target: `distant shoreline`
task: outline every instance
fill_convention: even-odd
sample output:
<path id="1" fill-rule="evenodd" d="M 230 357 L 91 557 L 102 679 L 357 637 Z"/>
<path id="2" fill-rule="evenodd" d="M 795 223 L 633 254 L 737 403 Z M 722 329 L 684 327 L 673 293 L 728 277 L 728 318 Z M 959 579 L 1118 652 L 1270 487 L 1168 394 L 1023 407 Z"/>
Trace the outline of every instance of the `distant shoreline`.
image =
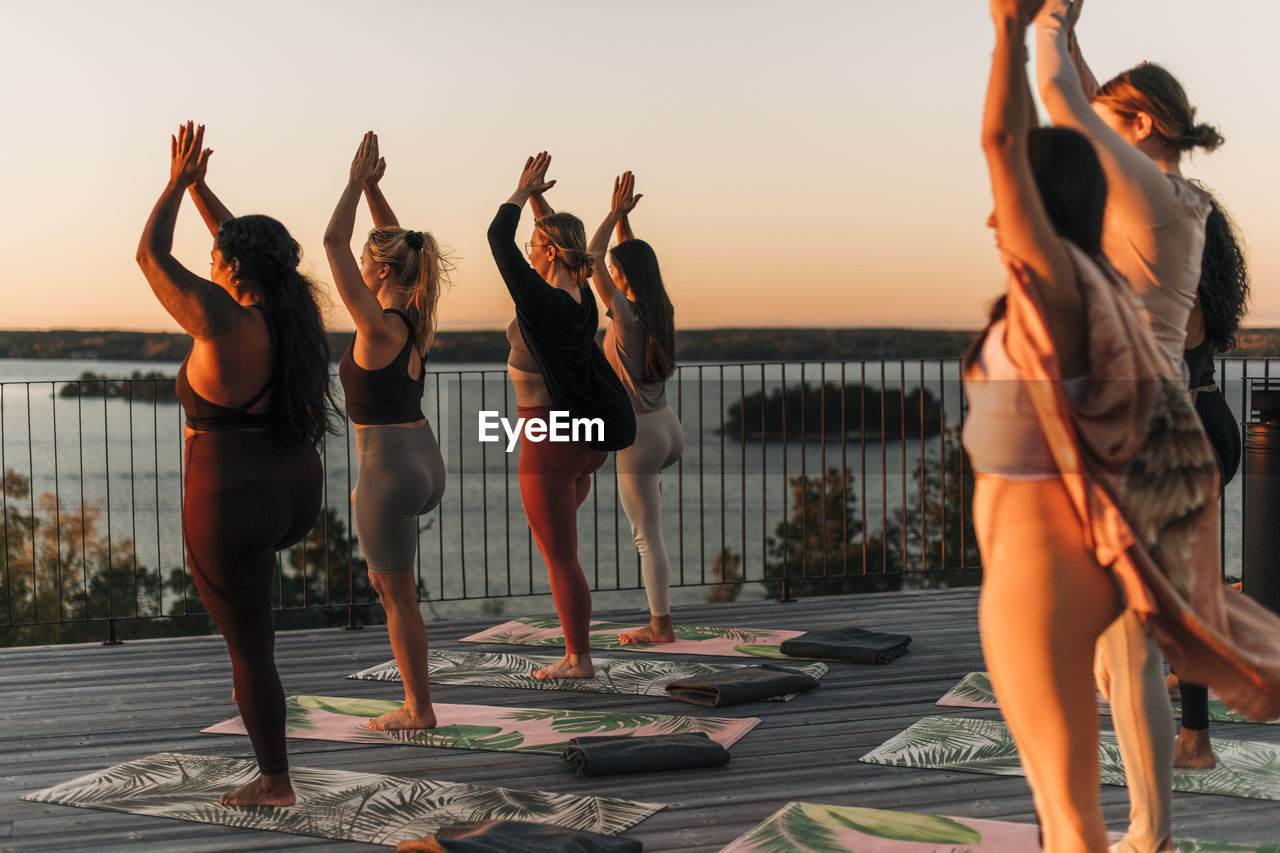
<path id="1" fill-rule="evenodd" d="M 976 334 L 976 330 L 928 330 L 897 328 L 779 328 L 692 329 L 677 333 L 677 354 L 680 361 L 730 362 L 745 361 L 837 361 L 960 358 Z M 49 331 L 0 331 L 0 358 L 179 362 L 190 349 L 191 339 L 184 334 L 110 331 L 53 330 Z M 431 354 L 432 363 L 500 363 L 506 360 L 509 349 L 504 330 L 444 331 L 437 333 Z M 1239 346 L 1227 355 L 1242 357 L 1280 356 L 1280 329 L 1246 329 L 1239 333 Z M 353 337 L 351 331 L 330 333 L 333 358 L 338 359 Z"/>

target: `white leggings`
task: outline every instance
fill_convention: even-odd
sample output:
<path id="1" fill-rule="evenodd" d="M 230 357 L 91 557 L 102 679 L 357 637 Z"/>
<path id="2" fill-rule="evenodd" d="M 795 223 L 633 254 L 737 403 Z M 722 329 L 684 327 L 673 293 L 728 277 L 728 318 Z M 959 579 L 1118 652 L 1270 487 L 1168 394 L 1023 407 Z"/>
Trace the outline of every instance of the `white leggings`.
<path id="1" fill-rule="evenodd" d="M 683 453 L 684 441 L 682 425 L 669 405 L 655 412 L 636 415 L 636 438 L 633 445 L 616 453 L 616 465 L 621 503 L 630 522 L 635 545 L 641 560 L 642 574 L 652 616 L 669 616 L 670 564 L 663 537 L 660 491 L 660 471 L 675 463 Z"/>

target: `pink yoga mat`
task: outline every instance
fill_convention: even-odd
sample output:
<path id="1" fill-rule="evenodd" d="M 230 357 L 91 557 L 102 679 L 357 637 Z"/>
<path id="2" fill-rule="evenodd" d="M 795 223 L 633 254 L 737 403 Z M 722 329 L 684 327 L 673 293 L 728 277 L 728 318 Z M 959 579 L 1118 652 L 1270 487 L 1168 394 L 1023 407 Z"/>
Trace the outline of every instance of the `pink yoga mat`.
<path id="1" fill-rule="evenodd" d="M 605 622 L 590 622 L 590 648 L 655 653 L 790 659 L 777 649 L 781 642 L 803 635 L 803 631 L 675 625 L 676 642 L 661 644 L 626 644 L 617 639 L 620 633 L 639 629 L 641 625 Z M 555 620 L 511 620 L 464 638 L 461 642 L 514 644 L 538 647 L 564 647 L 563 631 Z"/>
<path id="2" fill-rule="evenodd" d="M 369 718 L 400 708 L 401 702 L 316 696 L 293 696 L 286 699 L 286 734 L 291 738 L 358 743 L 405 744 L 448 748 L 559 754 L 570 738 L 582 735 L 627 735 L 638 736 L 702 731 L 727 749 L 762 722 L 757 718 L 731 718 L 604 711 L 578 711 L 433 703 L 438 723 L 435 729 L 388 732 L 369 729 L 365 724 Z M 240 717 L 236 717 L 202 730 L 208 734 L 247 734 Z"/>

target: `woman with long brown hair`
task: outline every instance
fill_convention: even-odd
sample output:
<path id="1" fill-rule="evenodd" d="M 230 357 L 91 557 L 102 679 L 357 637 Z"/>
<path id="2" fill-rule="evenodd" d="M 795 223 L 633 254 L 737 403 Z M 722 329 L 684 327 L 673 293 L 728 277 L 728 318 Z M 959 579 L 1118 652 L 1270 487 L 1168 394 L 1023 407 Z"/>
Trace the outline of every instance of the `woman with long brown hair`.
<path id="1" fill-rule="evenodd" d="M 682 425 L 665 397 L 665 382 L 675 371 L 674 310 L 663 283 L 656 256 L 649 243 L 635 238 L 628 217 L 642 196 L 634 194 L 634 179 L 630 171 L 615 179 L 610 210 L 587 247 L 594 264 L 591 280 L 609 319 L 601 349 L 626 390 L 636 417 L 636 442 L 615 454 L 620 500 L 631 526 L 651 615 L 648 625 L 619 637 L 625 643 L 669 643 L 675 640 L 670 613 L 670 563 L 663 536 L 659 472 L 679 461 L 684 445 Z M 541 193 L 529 200 L 538 220 L 555 213 Z M 605 262 L 609 236 L 616 226 L 618 243 L 608 254 L 608 267 Z"/>
<path id="2" fill-rule="evenodd" d="M 352 497 L 354 526 L 368 566 L 370 580 L 387 615 L 388 634 L 406 693 L 403 707 L 369 721 L 369 727 L 384 730 L 433 728 L 436 724 L 429 691 L 427 634 L 418 601 L 414 562 L 418 544 L 418 517 L 438 506 L 445 489 L 445 466 L 436 437 L 422 410 L 426 358 L 434 336 L 438 301 L 450 267 L 431 232 L 402 229 L 378 185 L 386 164 L 379 154 L 377 137 L 371 131 L 364 136 L 351 165 L 348 179 L 323 239 L 337 289 L 356 326 L 356 334 L 339 367 L 348 414 L 355 426 L 359 473 Z M 356 209 L 361 192 L 366 196 L 375 226 L 366 239 L 358 262 L 351 249 Z"/>
<path id="3" fill-rule="evenodd" d="M 285 740 L 285 699 L 275 662 L 271 598 L 276 552 L 299 542 L 312 527 L 321 507 L 322 469 L 316 446 L 330 426 L 329 350 L 312 283 L 298 271 L 301 249 L 280 222 L 262 215 L 233 217 L 204 181 L 210 150 L 202 148 L 204 127 L 186 123 L 171 141 L 171 176 L 146 225 L 136 258 L 159 301 L 194 341 L 177 375 L 177 393 L 186 413 L 183 527 L 193 578 L 205 606 L 224 637 L 232 663 L 235 698 L 258 761 L 259 777 L 219 797 L 224 806 L 289 806 L 297 800 L 289 779 Z M 213 235 L 211 281 L 189 272 L 172 254 L 174 226 L 183 195 L 188 188 Z"/>

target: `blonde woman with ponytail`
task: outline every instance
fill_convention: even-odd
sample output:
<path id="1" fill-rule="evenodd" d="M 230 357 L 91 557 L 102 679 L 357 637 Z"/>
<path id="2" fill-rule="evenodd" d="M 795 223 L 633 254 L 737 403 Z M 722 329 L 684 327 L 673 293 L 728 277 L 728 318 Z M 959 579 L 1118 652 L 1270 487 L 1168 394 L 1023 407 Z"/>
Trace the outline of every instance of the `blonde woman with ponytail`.
<path id="1" fill-rule="evenodd" d="M 370 728 L 388 730 L 433 728 L 436 724 L 429 693 L 427 635 L 418 602 L 414 563 L 418 540 L 418 517 L 438 506 L 445 488 L 445 466 L 434 434 L 422 411 L 425 360 L 433 338 L 440 291 L 450 269 L 431 233 L 401 229 L 378 185 L 385 168 L 375 133 L 368 132 L 362 141 L 350 168 L 350 176 L 325 233 L 324 244 L 337 289 L 356 326 L 356 336 L 340 362 L 340 374 L 348 413 L 355 427 L 359 474 L 352 496 L 354 526 L 368 565 L 370 580 L 387 615 L 389 637 L 406 693 L 403 707 L 368 722 Z M 357 261 L 351 250 L 356 206 L 363 191 L 375 223 Z"/>

